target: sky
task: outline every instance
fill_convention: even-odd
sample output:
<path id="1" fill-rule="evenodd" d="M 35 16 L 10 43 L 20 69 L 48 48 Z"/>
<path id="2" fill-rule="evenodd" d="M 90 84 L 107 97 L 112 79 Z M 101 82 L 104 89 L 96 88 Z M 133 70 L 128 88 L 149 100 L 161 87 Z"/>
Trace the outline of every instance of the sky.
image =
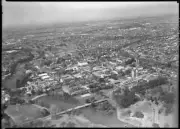
<path id="1" fill-rule="evenodd" d="M 3 21 L 3 27 L 16 26 L 23 25 L 44 24 L 48 23 L 49 24 L 53 23 L 70 22 L 75 22 L 93 20 L 99 20 L 117 18 L 126 18 L 142 16 L 150 16 L 173 13 L 178 14 L 178 3 L 176 2 L 7 2 L 4 0 L 2 1 Z"/>

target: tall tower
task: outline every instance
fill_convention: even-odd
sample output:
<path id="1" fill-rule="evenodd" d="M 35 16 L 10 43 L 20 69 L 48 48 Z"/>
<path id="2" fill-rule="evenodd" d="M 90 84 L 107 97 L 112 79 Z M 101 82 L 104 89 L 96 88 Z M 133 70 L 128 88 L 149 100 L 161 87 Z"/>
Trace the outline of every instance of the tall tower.
<path id="1" fill-rule="evenodd" d="M 136 70 L 133 68 L 131 72 L 132 77 L 133 79 L 136 78 Z"/>
<path id="2" fill-rule="evenodd" d="M 135 75 L 134 70 L 133 68 L 131 72 L 132 78 L 134 78 L 134 73 Z"/>
<path id="3" fill-rule="evenodd" d="M 135 74 L 136 72 L 136 77 L 138 77 L 138 69 L 137 67 L 135 71 L 136 71 Z"/>
<path id="4" fill-rule="evenodd" d="M 139 64 L 139 58 L 138 60 L 139 56 L 138 54 L 135 54 L 136 66 L 136 78 L 138 76 L 138 72 Z"/>

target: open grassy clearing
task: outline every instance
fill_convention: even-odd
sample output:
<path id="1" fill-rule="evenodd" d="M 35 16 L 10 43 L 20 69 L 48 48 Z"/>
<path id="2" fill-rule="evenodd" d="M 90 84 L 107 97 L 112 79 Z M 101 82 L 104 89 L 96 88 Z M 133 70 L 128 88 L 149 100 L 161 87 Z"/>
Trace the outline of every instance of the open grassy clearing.
<path id="1" fill-rule="evenodd" d="M 6 111 L 7 113 L 8 114 L 13 117 L 14 117 L 16 123 L 20 123 L 24 122 L 28 120 L 32 120 L 38 118 L 40 118 L 42 116 L 41 111 L 40 109 L 32 105 L 22 105 L 18 106 L 20 105 L 17 106 L 18 108 L 17 107 L 16 109 L 16 105 L 12 105 L 8 106 L 8 107 Z M 16 110 L 17 109 L 19 110 Z"/>

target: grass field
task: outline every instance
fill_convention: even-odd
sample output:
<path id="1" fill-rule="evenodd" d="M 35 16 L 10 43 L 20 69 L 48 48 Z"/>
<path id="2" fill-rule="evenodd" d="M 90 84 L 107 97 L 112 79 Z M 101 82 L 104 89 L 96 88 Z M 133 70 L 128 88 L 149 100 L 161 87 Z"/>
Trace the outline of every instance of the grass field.
<path id="1" fill-rule="evenodd" d="M 40 109 L 32 105 L 26 105 L 18 106 L 19 108 L 20 109 L 16 110 L 16 106 L 14 105 L 10 105 L 9 107 L 8 105 L 7 111 L 6 109 L 7 114 L 14 118 L 15 122 L 17 123 L 21 123 L 26 121 L 31 120 L 38 118 L 40 118 L 42 116 L 41 113 Z"/>

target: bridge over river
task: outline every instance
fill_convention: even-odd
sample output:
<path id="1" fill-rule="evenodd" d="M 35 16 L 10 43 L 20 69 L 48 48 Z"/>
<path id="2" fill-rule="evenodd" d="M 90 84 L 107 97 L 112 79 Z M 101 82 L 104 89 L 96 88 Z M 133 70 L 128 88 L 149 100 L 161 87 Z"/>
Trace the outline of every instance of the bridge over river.
<path id="1" fill-rule="evenodd" d="M 76 110 L 87 107 L 92 105 L 92 103 L 88 103 L 83 105 L 82 105 L 72 108 L 68 109 L 64 111 L 62 111 L 58 113 L 57 112 L 55 116 L 58 117 L 62 115 L 70 112 Z M 23 125 L 27 123 L 39 120 L 50 120 L 51 119 L 51 115 L 49 115 L 47 116 L 42 118 L 34 119 L 36 120 L 27 121 L 22 124 Z M 103 100 L 99 100 L 95 102 L 93 103 L 95 104 L 104 102 L 109 100 L 107 99 L 101 99 Z"/>

